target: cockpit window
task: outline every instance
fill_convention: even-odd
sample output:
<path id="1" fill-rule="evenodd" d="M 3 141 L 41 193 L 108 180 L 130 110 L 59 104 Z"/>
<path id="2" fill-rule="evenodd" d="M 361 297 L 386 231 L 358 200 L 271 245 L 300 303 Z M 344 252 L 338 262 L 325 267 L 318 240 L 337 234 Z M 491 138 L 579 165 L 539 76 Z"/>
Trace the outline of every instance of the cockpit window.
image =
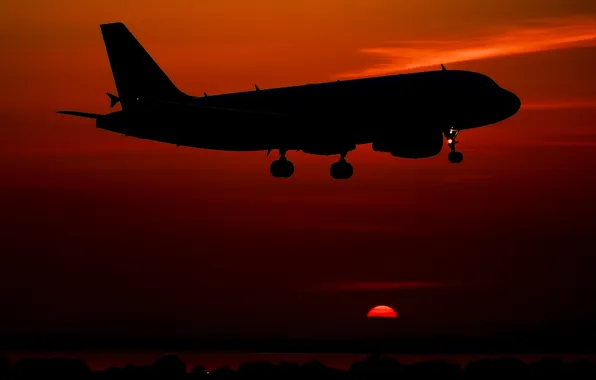
<path id="1" fill-rule="evenodd" d="M 450 88 L 450 91 L 456 91 L 477 90 L 482 88 L 487 89 L 499 89 L 500 87 L 496 82 L 489 77 L 483 74 L 468 72 L 463 72 L 456 75 L 446 77 L 446 83 L 447 88 Z"/>
<path id="2" fill-rule="evenodd" d="M 499 87 L 492 79 L 486 76 L 483 76 L 483 80 L 486 84 L 487 85 L 491 87 Z"/>

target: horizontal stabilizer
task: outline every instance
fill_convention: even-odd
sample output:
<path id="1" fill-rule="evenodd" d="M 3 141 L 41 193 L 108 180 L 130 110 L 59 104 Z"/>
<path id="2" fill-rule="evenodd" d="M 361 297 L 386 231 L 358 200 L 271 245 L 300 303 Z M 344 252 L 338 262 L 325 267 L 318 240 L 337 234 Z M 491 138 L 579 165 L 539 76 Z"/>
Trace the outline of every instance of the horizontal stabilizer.
<path id="1" fill-rule="evenodd" d="M 62 114 L 70 115 L 80 117 L 94 119 L 98 119 L 104 115 L 99 114 L 89 113 L 74 111 L 57 111 L 57 113 Z"/>
<path id="2" fill-rule="evenodd" d="M 106 93 L 110 99 L 110 108 L 112 108 L 120 101 L 119 97 L 115 95 L 110 93 Z"/>

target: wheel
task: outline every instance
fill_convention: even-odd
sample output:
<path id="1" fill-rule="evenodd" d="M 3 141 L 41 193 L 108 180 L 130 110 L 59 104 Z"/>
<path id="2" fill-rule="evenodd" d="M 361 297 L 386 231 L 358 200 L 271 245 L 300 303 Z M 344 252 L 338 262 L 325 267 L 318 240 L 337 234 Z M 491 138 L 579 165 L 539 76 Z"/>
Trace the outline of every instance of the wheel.
<path id="1" fill-rule="evenodd" d="M 449 153 L 448 158 L 451 163 L 461 163 L 463 159 L 463 155 L 461 152 L 453 151 Z"/>
<path id="2" fill-rule="evenodd" d="M 273 161 L 270 167 L 270 171 L 273 176 L 277 178 L 288 178 L 292 176 L 294 172 L 294 166 L 292 162 L 285 159 L 278 159 L 280 160 Z"/>
<path id="3" fill-rule="evenodd" d="M 285 162 L 284 160 L 283 171 L 283 176 L 284 178 L 288 178 L 292 176 L 294 172 L 294 166 L 292 162 L 287 160 Z"/>
<path id="4" fill-rule="evenodd" d="M 331 176 L 335 179 L 348 179 L 352 177 L 353 173 L 353 168 L 351 164 L 345 161 L 340 161 L 331 165 L 330 172 Z"/>

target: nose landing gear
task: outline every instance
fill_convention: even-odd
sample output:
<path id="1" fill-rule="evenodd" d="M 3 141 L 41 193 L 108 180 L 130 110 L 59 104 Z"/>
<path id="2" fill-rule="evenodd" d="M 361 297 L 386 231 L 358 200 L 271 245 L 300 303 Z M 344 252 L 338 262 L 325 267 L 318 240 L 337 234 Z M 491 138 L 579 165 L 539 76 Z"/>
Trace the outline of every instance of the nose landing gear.
<path id="1" fill-rule="evenodd" d="M 445 132 L 445 136 L 447 140 L 448 145 L 451 150 L 448 156 L 448 160 L 452 163 L 458 164 L 462 162 L 463 158 L 463 153 L 456 151 L 455 146 L 460 142 L 455 139 L 459 132 L 458 129 L 450 128 L 448 132 Z"/>

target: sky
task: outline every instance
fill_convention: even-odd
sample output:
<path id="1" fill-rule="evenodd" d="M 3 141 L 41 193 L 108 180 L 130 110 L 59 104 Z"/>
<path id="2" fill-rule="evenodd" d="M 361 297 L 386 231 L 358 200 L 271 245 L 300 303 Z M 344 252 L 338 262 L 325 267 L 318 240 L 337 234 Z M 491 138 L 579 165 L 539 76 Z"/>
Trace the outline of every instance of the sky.
<path id="1" fill-rule="evenodd" d="M 365 317 L 371 306 L 391 305 L 400 315 L 385 331 L 388 336 L 423 338 L 457 335 L 489 338 L 517 332 L 544 334 L 554 331 L 582 335 L 595 321 L 594 246 L 596 135 L 596 2 L 575 0 L 422 0 L 182 1 L 141 1 L 10 0 L 0 15 L 0 299 L 4 306 L 0 318 L 0 335 L 73 334 L 85 340 L 99 337 L 164 339 L 359 338 L 377 333 Z M 447 162 L 447 146 L 436 158 L 406 161 L 361 145 L 347 156 L 356 171 L 351 181 L 332 181 L 328 168 L 337 158 L 288 153 L 297 170 L 289 181 L 271 178 L 266 152 L 233 153 L 201 150 L 139 140 L 95 128 L 91 121 L 55 114 L 60 108 L 102 113 L 110 112 L 107 92 L 116 93 L 98 24 L 122 20 L 180 89 L 190 94 L 221 93 L 273 87 L 440 68 L 480 71 L 520 97 L 524 105 L 516 116 L 499 124 L 460 133 L 458 148 L 466 157 L 458 167 Z"/>

